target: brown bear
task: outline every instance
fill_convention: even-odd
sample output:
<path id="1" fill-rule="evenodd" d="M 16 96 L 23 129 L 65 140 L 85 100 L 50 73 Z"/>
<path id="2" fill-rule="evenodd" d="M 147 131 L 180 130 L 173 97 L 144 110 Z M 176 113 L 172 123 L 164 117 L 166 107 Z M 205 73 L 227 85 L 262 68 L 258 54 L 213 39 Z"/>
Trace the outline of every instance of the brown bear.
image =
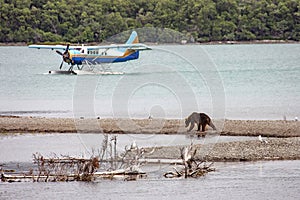
<path id="1" fill-rule="evenodd" d="M 188 132 L 192 130 L 194 127 L 195 122 L 198 126 L 198 131 L 200 131 L 200 126 L 202 126 L 202 132 L 206 131 L 205 130 L 206 125 L 212 126 L 213 130 L 217 130 L 215 126 L 212 122 L 210 117 L 206 114 L 205 113 L 201 113 L 193 112 L 189 117 L 185 119 L 185 127 L 188 127 L 191 122 L 191 125 L 188 131 Z"/>

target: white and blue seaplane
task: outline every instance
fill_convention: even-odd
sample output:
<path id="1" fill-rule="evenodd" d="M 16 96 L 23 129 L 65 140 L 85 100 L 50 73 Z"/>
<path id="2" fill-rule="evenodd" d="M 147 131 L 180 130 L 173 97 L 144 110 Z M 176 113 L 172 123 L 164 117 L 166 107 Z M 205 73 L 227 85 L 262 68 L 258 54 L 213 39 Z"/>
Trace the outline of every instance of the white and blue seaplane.
<path id="1" fill-rule="evenodd" d="M 56 53 L 62 56 L 62 61 L 60 65 L 59 70 L 53 71 L 49 71 L 50 74 L 107 74 L 118 74 L 122 72 L 113 72 L 106 70 L 103 66 L 102 71 L 95 71 L 93 66 L 111 63 L 125 62 L 139 58 L 139 51 L 146 50 L 151 50 L 151 48 L 146 45 L 139 42 L 137 32 L 133 31 L 125 44 L 117 44 L 101 46 L 87 46 L 83 45 L 75 46 L 67 44 L 66 46 L 60 45 L 29 45 L 29 48 L 43 49 L 47 49 L 56 50 Z M 64 62 L 68 64 L 69 67 L 68 70 L 62 70 Z M 58 51 L 60 50 L 64 50 L 64 52 Z M 73 67 L 77 65 L 77 69 Z"/>

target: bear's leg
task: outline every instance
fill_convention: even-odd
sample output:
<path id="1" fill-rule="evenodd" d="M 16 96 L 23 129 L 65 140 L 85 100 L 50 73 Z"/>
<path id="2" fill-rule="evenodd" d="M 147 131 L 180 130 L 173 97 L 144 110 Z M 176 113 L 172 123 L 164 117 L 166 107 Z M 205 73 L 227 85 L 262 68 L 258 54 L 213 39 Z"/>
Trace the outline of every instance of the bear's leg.
<path id="1" fill-rule="evenodd" d="M 191 123 L 191 125 L 188 131 L 189 133 L 194 127 L 194 123 Z"/>
<path id="2" fill-rule="evenodd" d="M 202 125 L 202 132 L 205 132 L 205 128 L 207 124 L 205 123 L 203 124 Z"/>
<path id="3" fill-rule="evenodd" d="M 196 124 L 198 125 L 198 130 L 196 131 L 200 131 L 201 123 Z"/>
<path id="4" fill-rule="evenodd" d="M 209 125 L 214 129 L 212 130 L 217 130 L 215 126 L 211 121 Z"/>

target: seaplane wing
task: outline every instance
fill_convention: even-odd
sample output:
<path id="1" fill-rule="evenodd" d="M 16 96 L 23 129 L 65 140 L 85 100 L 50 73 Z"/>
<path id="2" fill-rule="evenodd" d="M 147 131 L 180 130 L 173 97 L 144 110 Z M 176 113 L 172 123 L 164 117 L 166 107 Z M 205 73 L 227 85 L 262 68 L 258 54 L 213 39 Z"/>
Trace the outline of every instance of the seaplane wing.
<path id="1" fill-rule="evenodd" d="M 67 72 L 73 72 L 73 66 L 76 64 L 79 70 L 83 69 L 78 66 L 80 65 L 87 64 L 91 65 L 95 64 L 95 65 L 103 63 L 110 63 L 123 62 L 131 60 L 138 59 L 139 57 L 139 51 L 147 50 L 151 50 L 151 48 L 145 44 L 139 43 L 137 34 L 134 30 L 125 44 L 116 44 L 100 46 L 71 45 L 67 44 L 66 46 L 62 45 L 29 45 L 29 48 L 43 49 L 47 49 L 56 50 L 56 53 L 62 56 L 63 60 L 59 68 L 61 70 L 64 62 L 71 66 Z M 64 52 L 58 51 L 63 50 Z"/>
<path id="2" fill-rule="evenodd" d="M 135 43 L 137 44 L 116 44 L 101 46 L 87 46 L 83 45 L 77 46 L 69 46 L 68 50 L 79 50 L 83 48 L 86 48 L 87 50 L 106 49 L 123 49 L 140 50 L 138 51 L 145 50 L 150 50 L 152 49 L 148 46 L 144 44 L 140 43 Z M 31 48 L 42 49 L 61 50 L 66 50 L 67 48 L 67 46 L 61 45 L 30 45 L 27 47 Z"/>
<path id="3" fill-rule="evenodd" d="M 60 50 L 66 50 L 67 48 L 67 46 L 65 45 L 30 45 L 27 47 L 31 48 L 42 49 Z M 69 49 L 70 50 L 74 50 L 84 47 L 82 46 L 69 46 L 68 50 Z"/>
<path id="4" fill-rule="evenodd" d="M 103 46 L 87 46 L 85 47 L 89 50 L 102 49 L 125 49 L 123 48 L 127 49 L 136 50 L 142 51 L 140 50 L 150 50 L 152 49 L 148 46 L 144 44 L 140 43 L 137 43 L 133 44 L 115 44 Z"/>

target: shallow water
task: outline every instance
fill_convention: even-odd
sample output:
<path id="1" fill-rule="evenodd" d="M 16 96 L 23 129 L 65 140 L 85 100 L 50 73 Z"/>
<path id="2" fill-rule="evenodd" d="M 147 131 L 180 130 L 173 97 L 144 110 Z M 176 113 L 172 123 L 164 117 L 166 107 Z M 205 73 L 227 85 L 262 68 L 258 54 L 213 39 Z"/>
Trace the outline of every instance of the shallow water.
<path id="1" fill-rule="evenodd" d="M 163 164 L 147 165 L 141 168 L 148 174 L 147 178 L 129 182 L 118 180 L 98 180 L 92 183 L 80 182 L 34 183 L 30 182 L 16 183 L 4 183 L 0 182 L 0 193 L 1 199 L 106 199 L 200 199 L 299 199 L 300 169 L 300 161 L 272 161 L 215 163 L 216 172 L 211 172 L 204 177 L 196 179 L 167 179 L 163 177 L 164 173 L 172 169 L 173 166 Z M 91 156 L 91 150 L 99 148 L 104 135 L 96 134 L 23 134 L 25 135 L 1 136 L 0 141 L 0 163 L 4 169 L 14 169 L 18 171 L 27 171 L 33 167 L 31 153 L 39 152 L 46 156 L 52 153 L 75 156 Z M 134 141 L 141 147 L 151 146 L 188 145 L 192 140 L 194 144 L 199 143 L 209 143 L 248 140 L 258 139 L 255 137 L 244 137 L 222 136 L 209 135 L 204 138 L 200 138 L 181 135 L 135 135 L 128 134 L 124 135 L 117 135 L 118 141 L 118 151 L 122 151 L 124 147 Z"/>
<path id="2" fill-rule="evenodd" d="M 41 183 L 0 183 L 0 193 L 1 199 L 98 199 L 172 199 L 176 200 L 185 199 L 278 199 L 299 199 L 300 169 L 299 171 L 300 161 L 270 161 L 266 162 L 263 161 L 259 162 L 231 163 L 215 163 L 214 167 L 218 170 L 208 174 L 204 177 L 196 179 L 168 179 L 162 178 L 162 174 L 169 169 L 165 166 L 161 166 L 160 170 L 156 165 L 155 170 L 150 172 L 148 178 L 130 182 L 122 181 L 112 181 L 106 180 L 90 183 L 83 182 Z"/>

